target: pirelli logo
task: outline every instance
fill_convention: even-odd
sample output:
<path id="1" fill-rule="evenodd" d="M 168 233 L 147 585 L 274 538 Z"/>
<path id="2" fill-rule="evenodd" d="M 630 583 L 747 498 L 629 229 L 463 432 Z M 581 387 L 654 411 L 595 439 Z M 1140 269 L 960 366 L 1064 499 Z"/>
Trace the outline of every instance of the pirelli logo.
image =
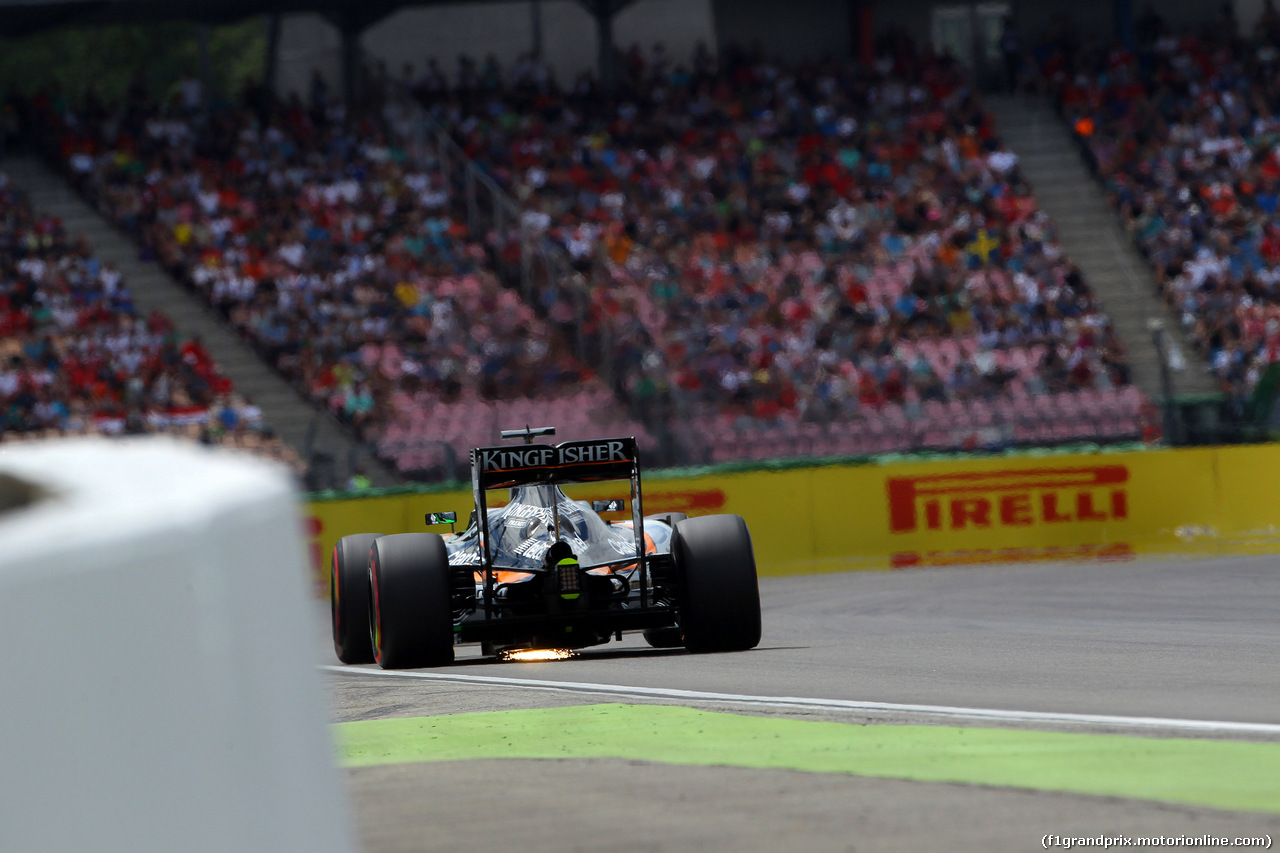
<path id="1" fill-rule="evenodd" d="M 1120 464 L 1088 467 L 1027 469 L 993 472 L 949 474 L 921 477 L 889 477 L 886 483 L 889 505 L 889 521 L 891 533 L 973 529 L 1119 520 L 1128 518 L 1128 469 Z"/>

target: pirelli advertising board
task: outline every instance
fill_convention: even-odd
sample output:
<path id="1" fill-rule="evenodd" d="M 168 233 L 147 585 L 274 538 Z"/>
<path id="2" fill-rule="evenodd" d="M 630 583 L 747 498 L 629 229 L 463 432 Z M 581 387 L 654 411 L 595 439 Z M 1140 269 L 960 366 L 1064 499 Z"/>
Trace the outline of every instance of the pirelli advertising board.
<path id="1" fill-rule="evenodd" d="M 1021 558 L 1032 547 L 1051 555 L 1056 548 L 1067 547 L 1086 557 L 1091 549 L 1096 555 L 1117 556 L 1132 554 L 1132 545 L 1123 533 L 1128 517 L 1130 467 L 1124 464 L 1078 465 L 1073 466 L 897 476 L 885 477 L 889 533 L 904 536 L 905 550 L 895 551 L 890 557 L 894 566 L 911 566 L 928 562 L 980 559 L 989 553 L 996 559 Z M 1088 525 L 1102 523 L 1089 531 L 1098 542 L 1057 546 L 1015 546 L 1004 552 L 981 547 L 948 552 L 946 548 L 953 535 L 971 532 L 998 540 L 1022 530 L 1033 531 L 1037 542 L 1055 538 L 1054 525 L 1074 525 L 1083 536 Z"/>
<path id="2" fill-rule="evenodd" d="M 726 493 L 742 500 L 726 502 L 726 510 L 748 515 L 758 552 L 767 552 L 771 573 L 887 567 L 903 568 L 974 563 L 1088 559 L 1121 560 L 1141 555 L 1259 553 L 1280 551 L 1280 448 L 1269 446 L 1145 451 L 1129 453 L 957 459 L 914 464 L 809 469 L 772 475 L 743 474 L 758 481 L 727 484 Z M 755 495 L 790 494 L 798 501 L 809 500 L 808 538 L 814 547 L 805 558 L 771 548 L 780 532 L 769 509 L 780 503 Z M 798 480 L 787 488 L 770 478 L 795 473 Z"/>
<path id="3" fill-rule="evenodd" d="M 744 516 L 750 528 L 762 575 L 1040 560 L 1123 560 L 1145 555 L 1270 553 L 1280 551 L 1280 446 L 1260 446 L 1033 457 L 968 458 L 888 465 L 840 465 L 687 477 L 647 477 L 644 489 L 644 512 L 735 513 Z M 472 506 L 469 493 L 315 502 L 309 518 L 317 554 L 326 554 L 339 535 L 367 530 L 389 533 L 421 528 L 422 511 L 455 509 L 463 519 Z M 585 500 L 618 497 L 600 483 L 570 487 L 572 496 Z"/>

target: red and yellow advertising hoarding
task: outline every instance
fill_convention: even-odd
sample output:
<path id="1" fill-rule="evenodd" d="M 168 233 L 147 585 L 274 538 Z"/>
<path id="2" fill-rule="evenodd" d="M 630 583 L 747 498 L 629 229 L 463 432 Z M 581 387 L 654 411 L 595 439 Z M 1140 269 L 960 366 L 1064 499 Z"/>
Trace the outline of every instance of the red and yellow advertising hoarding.
<path id="1" fill-rule="evenodd" d="M 838 465 L 691 476 L 650 477 L 645 480 L 645 512 L 680 511 L 688 514 L 733 513 L 743 515 L 751 531 L 761 575 L 1029 560 L 1123 559 L 1141 555 L 1266 553 L 1280 551 L 1280 446 L 1257 446 L 1030 457 L 962 458 L 889 464 Z M 339 536 L 362 531 L 389 533 L 422 530 L 425 511 L 455 510 L 464 520 L 472 507 L 469 491 L 422 494 L 316 501 L 308 504 L 314 556 L 323 561 Z M 578 498 L 619 497 L 604 485 L 571 489 Z"/>

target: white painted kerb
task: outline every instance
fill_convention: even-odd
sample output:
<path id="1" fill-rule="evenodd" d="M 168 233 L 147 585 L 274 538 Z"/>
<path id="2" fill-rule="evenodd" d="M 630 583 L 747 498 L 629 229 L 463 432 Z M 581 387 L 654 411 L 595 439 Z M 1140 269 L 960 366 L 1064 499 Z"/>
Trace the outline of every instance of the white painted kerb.
<path id="1" fill-rule="evenodd" d="M 2 446 L 0 472 L 38 484 L 49 495 L 29 509 L 0 514 L 0 851 L 300 851 L 334 853 L 353 850 L 350 822 L 334 762 L 320 679 L 316 673 L 297 497 L 285 472 L 267 463 L 164 438 L 121 441 L 83 440 Z"/>

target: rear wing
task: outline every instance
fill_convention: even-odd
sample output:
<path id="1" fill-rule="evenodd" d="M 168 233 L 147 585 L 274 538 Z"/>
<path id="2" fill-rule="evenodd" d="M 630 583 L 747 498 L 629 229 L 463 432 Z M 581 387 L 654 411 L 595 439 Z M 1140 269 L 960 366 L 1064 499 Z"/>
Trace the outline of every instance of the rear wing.
<path id="1" fill-rule="evenodd" d="M 635 550 L 633 560 L 640 566 L 642 607 L 648 607 L 648 568 L 645 557 L 641 482 L 635 437 L 564 442 L 557 445 L 532 444 L 475 448 L 471 452 L 473 495 L 478 516 L 478 527 L 486 618 L 493 618 L 494 570 L 489 544 L 487 491 L 536 484 L 622 480 L 630 480 Z M 523 438 L 530 443 L 534 436 L 552 433 L 527 429 L 523 431 L 504 431 L 503 438 Z"/>
<path id="2" fill-rule="evenodd" d="M 564 442 L 557 445 L 534 444 L 476 448 L 471 451 L 473 484 L 478 492 L 534 484 L 560 482 L 586 482 L 608 480 L 631 479 L 637 470 L 637 449 L 634 437 Z"/>

